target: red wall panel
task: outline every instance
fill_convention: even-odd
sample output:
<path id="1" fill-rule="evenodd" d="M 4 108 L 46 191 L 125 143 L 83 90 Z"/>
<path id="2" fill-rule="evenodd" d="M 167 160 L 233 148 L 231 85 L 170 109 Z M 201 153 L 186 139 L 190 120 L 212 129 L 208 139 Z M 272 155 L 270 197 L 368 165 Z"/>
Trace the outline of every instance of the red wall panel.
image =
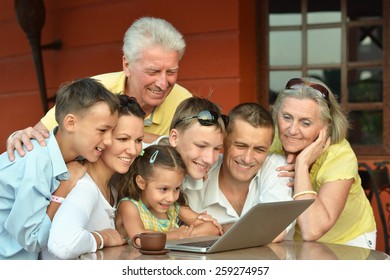
<path id="1" fill-rule="evenodd" d="M 220 104 L 225 113 L 238 103 L 247 98 L 239 95 L 243 85 L 251 85 L 249 77 L 240 76 L 243 72 L 240 68 L 248 66 L 240 62 L 242 53 L 241 46 L 243 40 L 240 28 L 240 10 L 243 5 L 239 0 L 193 1 L 171 0 L 168 6 L 166 1 L 156 0 L 71 0 L 65 1 L 45 0 L 46 16 L 41 39 L 42 44 L 50 43 L 57 39 L 62 41 L 62 50 L 43 50 L 43 59 L 47 92 L 48 96 L 53 96 L 61 83 L 77 78 L 115 71 L 121 71 L 122 42 L 124 33 L 134 20 L 143 16 L 151 16 L 164 18 L 170 22 L 183 34 L 187 44 L 186 52 L 181 62 L 178 82 L 196 94 L 208 97 L 209 91 L 214 91 L 210 99 Z M 26 36 L 17 22 L 12 1 L 0 1 L 0 37 L 5 38 L 0 45 L 0 116 L 3 120 L 0 125 L 0 147 L 5 147 L 5 141 L 10 132 L 36 123 L 43 114 L 31 49 Z"/>

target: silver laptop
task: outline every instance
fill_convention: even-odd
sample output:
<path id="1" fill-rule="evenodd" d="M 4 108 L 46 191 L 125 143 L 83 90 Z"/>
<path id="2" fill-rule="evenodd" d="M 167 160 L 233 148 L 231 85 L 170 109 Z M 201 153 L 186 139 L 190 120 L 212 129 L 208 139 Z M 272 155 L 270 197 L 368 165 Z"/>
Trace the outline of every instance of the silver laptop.
<path id="1" fill-rule="evenodd" d="M 314 202 L 314 198 L 309 200 L 301 200 L 260 203 L 255 205 L 221 236 L 210 236 L 198 237 L 175 240 L 167 240 L 166 249 L 181 251 L 203 253 L 213 253 L 231 250 L 262 246 L 270 243 L 289 225 Z"/>

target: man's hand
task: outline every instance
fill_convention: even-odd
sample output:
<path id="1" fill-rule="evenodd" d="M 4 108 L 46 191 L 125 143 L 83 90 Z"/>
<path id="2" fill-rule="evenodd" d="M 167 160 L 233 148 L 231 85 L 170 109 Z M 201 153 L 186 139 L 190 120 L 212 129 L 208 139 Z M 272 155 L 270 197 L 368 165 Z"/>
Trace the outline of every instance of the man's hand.
<path id="1" fill-rule="evenodd" d="M 219 224 L 216 219 L 211 216 L 212 215 L 207 214 L 207 212 L 203 212 L 198 216 L 198 220 L 201 220 L 207 222 L 212 222 L 219 230 L 219 234 L 222 235 L 224 233 L 222 225 Z"/>
<path id="2" fill-rule="evenodd" d="M 49 138 L 49 131 L 42 126 L 43 128 L 39 129 L 31 127 L 21 130 L 14 132 L 7 140 L 6 146 L 9 159 L 12 161 L 15 159 L 14 150 L 16 150 L 20 156 L 24 156 L 26 153 L 24 147 L 29 151 L 33 150 L 33 146 L 30 139 L 36 139 L 41 146 L 46 146 L 45 138 Z"/>
<path id="3" fill-rule="evenodd" d="M 290 179 L 289 183 L 287 185 L 290 187 L 294 187 L 295 169 L 295 164 L 296 154 L 288 154 L 287 157 L 286 162 L 287 160 L 287 165 L 278 167 L 278 168 L 275 170 L 279 172 L 278 176 L 281 177 L 289 177 Z"/>
<path id="4" fill-rule="evenodd" d="M 193 231 L 194 227 L 193 225 L 187 226 L 189 225 L 183 225 L 178 228 L 173 228 L 175 227 L 170 228 L 167 234 L 173 239 L 181 239 L 190 237 Z"/>

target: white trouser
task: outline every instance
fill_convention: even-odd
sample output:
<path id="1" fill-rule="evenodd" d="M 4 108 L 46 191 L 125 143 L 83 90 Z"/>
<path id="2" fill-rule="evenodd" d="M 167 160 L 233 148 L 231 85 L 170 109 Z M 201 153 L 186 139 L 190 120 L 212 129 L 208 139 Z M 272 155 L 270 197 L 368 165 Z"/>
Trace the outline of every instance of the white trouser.
<path id="1" fill-rule="evenodd" d="M 376 230 L 373 231 L 368 233 L 363 234 L 352 240 L 346 243 L 345 244 L 345 245 L 356 246 L 374 250 L 376 249 Z"/>

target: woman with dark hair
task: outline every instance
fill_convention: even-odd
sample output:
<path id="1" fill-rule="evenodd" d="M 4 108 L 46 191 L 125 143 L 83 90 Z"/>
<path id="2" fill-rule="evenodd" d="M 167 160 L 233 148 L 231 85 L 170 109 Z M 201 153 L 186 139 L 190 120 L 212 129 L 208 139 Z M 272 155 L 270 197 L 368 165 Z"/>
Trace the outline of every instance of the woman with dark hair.
<path id="1" fill-rule="evenodd" d="M 53 219 L 48 244 L 48 251 L 59 259 L 74 259 L 85 253 L 95 252 L 105 247 L 122 245 L 126 242 L 124 238 L 115 228 L 115 214 L 117 199 L 117 192 L 110 182 L 113 175 L 126 173 L 135 159 L 140 153 L 144 136 L 143 121 L 145 114 L 136 100 L 125 95 L 118 95 L 120 102 L 118 122 L 112 133 L 112 145 L 104 149 L 98 161 L 94 163 L 87 162 L 87 172 L 78 182 L 62 203 Z M 51 258 L 45 251 L 42 258 Z"/>

